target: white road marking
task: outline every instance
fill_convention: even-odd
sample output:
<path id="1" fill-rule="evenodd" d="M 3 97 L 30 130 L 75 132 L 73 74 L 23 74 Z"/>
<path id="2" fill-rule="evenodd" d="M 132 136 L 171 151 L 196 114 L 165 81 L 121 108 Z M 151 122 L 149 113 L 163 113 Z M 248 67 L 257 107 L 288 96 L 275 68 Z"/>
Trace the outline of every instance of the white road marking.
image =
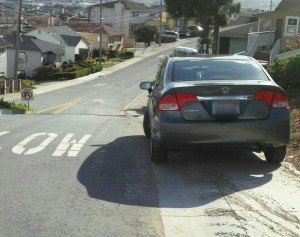
<path id="1" fill-rule="evenodd" d="M 4 132 L 0 132 L 0 136 L 2 136 L 10 132 L 8 131 L 2 131 Z M 0 146 L 0 151 L 2 149 Z"/>
<path id="2" fill-rule="evenodd" d="M 37 134 L 32 134 L 32 135 L 26 138 L 13 148 L 12 151 L 16 154 L 20 154 L 29 155 L 37 153 L 45 149 L 45 147 L 53 141 L 57 136 L 57 134 L 51 133 L 35 133 Z M 36 138 L 42 136 L 48 136 L 40 145 L 34 148 L 28 149 L 26 152 L 26 148 L 24 146 Z"/>
<path id="3" fill-rule="evenodd" d="M 106 86 L 106 84 L 96 84 L 92 86 L 96 87 L 99 87 Z"/>
<path id="4" fill-rule="evenodd" d="M 0 136 L 2 136 L 9 133 L 9 131 L 2 131 L 4 132 L 0 132 Z"/>
<path id="5" fill-rule="evenodd" d="M 93 102 L 105 103 L 107 101 L 103 99 L 95 99 L 97 100 L 93 100 Z"/>
<path id="6" fill-rule="evenodd" d="M 83 146 L 91 136 L 92 135 L 85 135 L 78 143 L 75 139 L 71 141 L 70 141 L 74 135 L 75 134 L 67 134 L 60 144 L 59 145 L 56 150 L 52 155 L 53 156 L 61 156 L 66 152 L 68 151 L 68 156 L 71 157 L 76 157 Z M 68 150 L 68 149 L 71 144 L 73 144 L 69 151 Z"/>

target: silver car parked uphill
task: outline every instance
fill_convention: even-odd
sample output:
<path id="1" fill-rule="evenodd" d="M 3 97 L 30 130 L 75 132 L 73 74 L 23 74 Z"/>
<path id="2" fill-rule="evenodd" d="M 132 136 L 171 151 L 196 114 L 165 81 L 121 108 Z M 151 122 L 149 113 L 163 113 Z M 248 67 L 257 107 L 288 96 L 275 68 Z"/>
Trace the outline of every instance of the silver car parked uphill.
<path id="1" fill-rule="evenodd" d="M 279 164 L 284 160 L 286 152 L 286 146 L 289 142 L 290 132 L 290 109 L 287 97 L 283 89 L 276 84 L 261 64 L 251 57 L 240 55 L 230 56 L 194 56 L 166 58 L 161 65 L 154 82 L 141 82 L 140 88 L 149 91 L 148 109 L 144 116 L 144 130 L 147 137 L 151 139 L 151 158 L 153 162 L 162 163 L 167 161 L 168 150 L 174 150 L 198 147 L 225 147 L 229 146 L 249 148 L 254 151 L 263 151 L 268 162 Z"/>

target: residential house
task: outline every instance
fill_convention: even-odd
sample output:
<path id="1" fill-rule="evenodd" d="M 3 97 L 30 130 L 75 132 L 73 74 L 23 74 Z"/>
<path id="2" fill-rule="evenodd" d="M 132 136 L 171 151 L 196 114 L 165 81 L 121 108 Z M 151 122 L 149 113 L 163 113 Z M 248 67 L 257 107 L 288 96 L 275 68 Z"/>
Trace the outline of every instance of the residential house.
<path id="1" fill-rule="evenodd" d="M 274 36 L 271 43 L 272 49 L 269 53 L 270 53 L 270 62 L 272 62 L 276 57 L 280 57 L 279 54 L 284 53 L 286 50 L 287 41 L 294 40 L 300 31 L 300 0 L 282 0 L 276 8 L 275 11 L 266 12 L 264 13 L 260 13 L 256 15 L 259 19 L 259 20 L 266 19 L 273 23 L 275 29 Z M 257 34 L 257 40 L 259 40 L 261 34 L 261 30 L 259 27 Z M 296 53 L 300 53 L 299 49 Z"/>
<path id="2" fill-rule="evenodd" d="M 124 35 L 125 39 L 130 38 L 134 38 L 134 32 L 136 28 L 144 24 L 148 21 L 157 18 L 160 14 L 160 7 L 149 7 L 143 4 L 142 4 L 127 0 L 117 0 L 109 2 L 102 3 L 102 22 L 106 25 L 116 28 L 122 31 Z M 100 4 L 88 6 L 88 21 L 94 23 L 100 23 Z"/>
<path id="3" fill-rule="evenodd" d="M 249 34 L 250 34 L 257 31 L 259 23 L 257 18 L 256 17 L 256 21 L 244 24 L 230 26 L 228 27 L 220 28 L 219 33 L 219 40 L 218 53 L 221 54 L 234 54 L 243 52 L 247 52 L 248 48 L 248 42 Z M 264 22 L 260 22 L 260 28 L 262 32 L 267 32 L 266 34 L 262 33 L 262 35 L 264 34 L 268 41 L 269 38 L 270 40 L 270 28 L 271 26 L 269 21 L 262 21 Z"/>
<path id="4" fill-rule="evenodd" d="M 102 38 L 102 43 L 101 48 L 107 50 L 115 50 L 119 51 L 122 50 L 123 46 L 123 33 L 118 29 L 117 29 L 104 25 L 100 28 L 100 23 L 94 23 L 83 21 L 71 21 L 66 25 L 75 31 L 81 34 L 82 37 L 86 39 L 89 43 L 90 47 L 90 51 L 94 50 L 95 49 L 99 49 L 100 43 L 100 34 Z"/>
<path id="5" fill-rule="evenodd" d="M 41 40 L 47 41 L 47 42 L 62 46 L 64 50 L 63 56 L 62 57 L 62 61 L 75 61 L 75 55 L 79 55 L 81 50 L 89 50 L 89 45 L 87 41 L 78 33 L 73 30 L 69 27 L 65 25 L 66 26 L 57 26 L 41 27 L 26 33 L 26 35 L 33 36 Z"/>
<path id="6" fill-rule="evenodd" d="M 33 36 L 22 35 L 20 39 L 18 59 L 18 73 L 24 73 L 26 76 L 31 77 L 34 69 L 44 64 L 59 64 L 61 61 L 63 53 L 63 47 L 59 45 L 51 43 L 38 39 Z M 5 40 L 14 46 L 7 49 L 7 77 L 11 78 L 14 76 L 15 52 L 15 46 L 16 38 L 15 34 L 10 36 L 5 36 Z"/>
<path id="7" fill-rule="evenodd" d="M 5 40 L 3 36 L 0 36 L 0 76 L 6 76 L 7 78 L 7 60 L 8 54 L 7 52 L 10 47 L 12 47 L 13 44 L 10 43 Z"/>
<path id="8" fill-rule="evenodd" d="M 239 25 L 231 22 L 232 26 L 220 29 L 219 48 L 219 54 L 229 54 L 238 53 L 244 51 L 249 55 L 261 60 L 265 60 L 271 63 L 277 58 L 281 58 L 300 53 L 300 49 L 290 52 L 285 53 L 287 44 L 289 41 L 296 40 L 296 36 L 299 34 L 300 0 L 282 0 L 274 11 L 257 13 L 248 18 L 252 21 L 257 17 L 257 21 Z"/>

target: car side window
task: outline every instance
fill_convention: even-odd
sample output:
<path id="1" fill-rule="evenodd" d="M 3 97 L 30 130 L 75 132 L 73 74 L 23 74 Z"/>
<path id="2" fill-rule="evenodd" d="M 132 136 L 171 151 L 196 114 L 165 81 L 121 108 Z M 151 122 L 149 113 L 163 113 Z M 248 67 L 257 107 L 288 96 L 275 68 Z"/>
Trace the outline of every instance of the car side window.
<path id="1" fill-rule="evenodd" d="M 163 78 L 164 78 L 164 75 L 166 67 L 166 63 L 163 63 L 159 68 L 158 73 L 157 71 L 156 79 L 154 84 L 154 88 L 157 88 L 161 86 Z"/>

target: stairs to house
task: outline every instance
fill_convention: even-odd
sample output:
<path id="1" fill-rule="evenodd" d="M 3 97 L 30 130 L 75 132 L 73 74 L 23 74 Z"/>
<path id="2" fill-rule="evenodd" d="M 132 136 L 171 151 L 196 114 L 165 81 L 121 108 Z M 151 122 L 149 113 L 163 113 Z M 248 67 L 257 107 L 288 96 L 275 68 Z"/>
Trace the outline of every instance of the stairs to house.
<path id="1" fill-rule="evenodd" d="M 270 52 L 265 50 L 261 51 L 263 50 L 257 50 L 254 55 L 253 57 L 258 60 L 261 60 L 269 62 L 270 56 Z"/>

